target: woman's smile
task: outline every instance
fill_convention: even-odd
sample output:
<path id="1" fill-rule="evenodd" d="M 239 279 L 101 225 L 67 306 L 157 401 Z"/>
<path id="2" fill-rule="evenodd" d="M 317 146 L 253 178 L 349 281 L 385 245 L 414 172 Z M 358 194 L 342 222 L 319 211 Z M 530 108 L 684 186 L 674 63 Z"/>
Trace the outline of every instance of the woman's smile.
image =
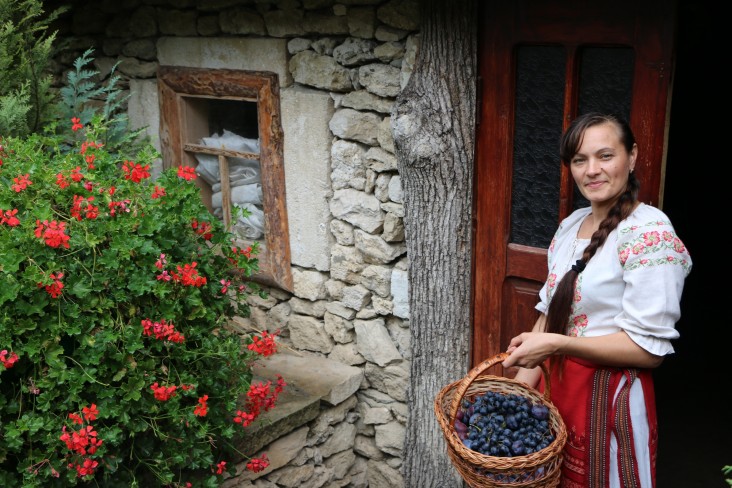
<path id="1" fill-rule="evenodd" d="M 605 182 L 603 181 L 593 181 L 585 184 L 585 186 L 591 190 L 595 190 L 601 187 Z"/>

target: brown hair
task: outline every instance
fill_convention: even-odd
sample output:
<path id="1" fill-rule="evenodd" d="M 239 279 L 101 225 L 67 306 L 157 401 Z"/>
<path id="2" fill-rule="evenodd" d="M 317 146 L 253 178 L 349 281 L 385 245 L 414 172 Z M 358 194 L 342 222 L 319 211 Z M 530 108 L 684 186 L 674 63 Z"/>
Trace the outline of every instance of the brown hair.
<path id="1" fill-rule="evenodd" d="M 574 297 L 576 280 L 579 274 L 597 251 L 605 242 L 609 234 L 618 226 L 620 222 L 628 217 L 635 205 L 640 184 L 632 171 L 629 176 L 625 192 L 618 199 L 598 228 L 592 236 L 589 244 L 584 250 L 581 258 L 564 276 L 558 284 L 549 304 L 545 331 L 552 333 L 566 334 Z M 576 118 L 570 125 L 562 136 L 560 142 L 560 157 L 563 163 L 568 165 L 580 147 L 586 128 L 607 123 L 613 124 L 620 131 L 620 141 L 630 154 L 635 144 L 635 138 L 627 122 L 613 115 L 594 113 L 587 113 Z M 560 364 L 563 359 L 555 356 L 552 360 L 552 365 Z"/>

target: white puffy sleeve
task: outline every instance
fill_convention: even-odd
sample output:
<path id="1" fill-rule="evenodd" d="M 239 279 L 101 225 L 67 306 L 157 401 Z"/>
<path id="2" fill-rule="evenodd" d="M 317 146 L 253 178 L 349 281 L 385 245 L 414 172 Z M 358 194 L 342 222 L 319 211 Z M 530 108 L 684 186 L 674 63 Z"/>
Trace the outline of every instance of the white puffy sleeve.
<path id="1" fill-rule="evenodd" d="M 616 324 L 625 331 L 633 341 L 651 353 L 659 356 L 668 354 L 674 351 L 670 341 L 680 336 L 674 326 L 680 317 L 680 303 L 685 279 L 691 269 L 692 264 L 690 256 L 684 244 L 679 238 L 664 214 L 662 218 L 635 223 L 619 229 L 617 249 L 625 285 L 622 301 L 621 311 L 615 318 Z"/>

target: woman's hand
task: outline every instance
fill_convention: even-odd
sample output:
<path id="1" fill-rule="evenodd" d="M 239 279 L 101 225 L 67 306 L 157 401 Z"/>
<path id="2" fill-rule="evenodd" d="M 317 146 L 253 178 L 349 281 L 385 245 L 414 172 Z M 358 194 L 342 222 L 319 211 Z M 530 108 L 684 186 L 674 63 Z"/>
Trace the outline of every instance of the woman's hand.
<path id="1" fill-rule="evenodd" d="M 629 367 L 646 368 L 654 368 L 660 365 L 663 360 L 663 356 L 656 356 L 642 348 L 631 339 L 626 332 L 622 331 L 602 336 L 588 337 L 574 337 L 558 334 L 539 332 L 524 332 L 512 339 L 507 350 L 510 355 L 502 364 L 504 368 L 513 367 L 533 368 L 537 366 L 551 355 L 562 354 L 573 356 L 604 366 L 625 368 Z"/>
<path id="2" fill-rule="evenodd" d="M 566 341 L 569 337 L 563 335 L 540 332 L 525 332 L 520 334 L 512 339 L 507 350 L 509 357 L 502 364 L 504 368 L 513 367 L 533 368 L 539 365 L 550 356 L 557 353 L 561 347 L 562 343 Z"/>

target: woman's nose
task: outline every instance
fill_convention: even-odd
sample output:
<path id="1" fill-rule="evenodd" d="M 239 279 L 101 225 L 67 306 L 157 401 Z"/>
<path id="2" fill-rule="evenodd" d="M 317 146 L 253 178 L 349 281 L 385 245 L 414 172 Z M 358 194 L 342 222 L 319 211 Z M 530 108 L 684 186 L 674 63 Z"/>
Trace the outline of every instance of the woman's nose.
<path id="1" fill-rule="evenodd" d="M 600 161 L 594 158 L 590 158 L 588 161 L 587 169 L 587 173 L 590 174 L 597 174 L 600 172 L 601 164 L 600 166 Z"/>

